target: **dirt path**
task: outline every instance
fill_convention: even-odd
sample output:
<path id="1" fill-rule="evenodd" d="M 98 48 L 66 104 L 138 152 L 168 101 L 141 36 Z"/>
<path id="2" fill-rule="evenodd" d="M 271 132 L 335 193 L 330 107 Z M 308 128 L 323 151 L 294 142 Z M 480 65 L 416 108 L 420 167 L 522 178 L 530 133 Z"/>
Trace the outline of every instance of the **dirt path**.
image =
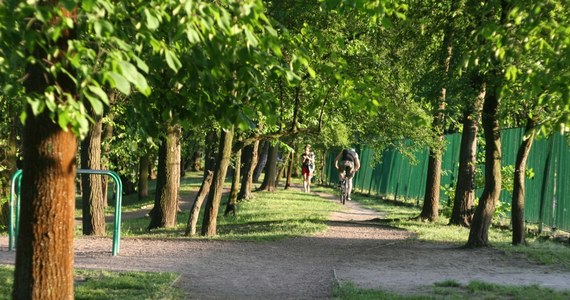
<path id="1" fill-rule="evenodd" d="M 409 240 L 410 233 L 392 228 L 380 226 L 365 221 L 383 216 L 375 212 L 361 208 L 352 202 L 347 202 L 347 210 L 339 210 L 331 215 L 329 231 L 309 237 L 293 238 L 275 242 L 237 242 L 184 240 L 122 239 L 119 256 L 115 257 L 110 256 L 112 242 L 110 238 L 80 238 L 75 241 L 75 267 L 116 270 L 169 271 L 182 274 L 175 284 L 187 292 L 189 299 L 329 299 L 334 281 L 351 281 L 362 287 L 377 288 L 404 293 L 417 292 L 434 283 L 450 279 L 463 283 L 478 280 L 502 284 L 525 285 L 537 284 L 561 290 L 570 288 L 570 273 L 551 266 L 543 266 L 530 263 L 524 259 L 506 256 L 493 249 L 461 250 L 447 244 L 435 244 Z M 14 252 L 7 252 L 7 237 L 0 237 L 0 264 L 13 264 L 15 257 Z"/>

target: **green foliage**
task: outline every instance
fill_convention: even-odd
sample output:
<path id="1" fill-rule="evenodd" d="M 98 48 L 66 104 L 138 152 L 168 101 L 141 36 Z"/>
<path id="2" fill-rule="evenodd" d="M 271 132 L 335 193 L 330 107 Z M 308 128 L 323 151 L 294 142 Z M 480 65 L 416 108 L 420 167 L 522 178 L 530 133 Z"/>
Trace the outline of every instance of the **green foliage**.
<path id="1" fill-rule="evenodd" d="M 70 129 L 79 136 L 84 136 L 88 130 L 90 117 L 86 112 L 89 106 L 95 114 L 102 114 L 104 105 L 110 104 L 103 87 L 117 88 L 125 94 L 129 94 L 131 85 L 144 94 L 151 92 L 141 71 L 145 69 L 145 65 L 135 54 L 134 47 L 119 35 L 122 30 L 117 30 L 106 19 L 114 20 L 117 12 L 114 3 L 103 0 L 85 2 L 78 11 L 78 18 L 69 12 L 76 8 L 75 2 L 66 2 L 66 6 L 52 5 L 38 5 L 34 2 L 0 1 L 0 15 L 5 26 L 1 27 L 3 41 L 0 45 L 0 62 L 3 68 L 12 70 L 17 74 L 24 74 L 24 67 L 35 66 L 47 79 L 45 89 L 34 93 L 26 92 L 24 99 L 32 114 L 37 115 L 47 110 L 51 118 L 65 130 Z M 2 82 L 4 90 L 21 85 L 12 77 Z M 61 80 L 71 81 L 74 88 L 64 87 L 59 84 Z M 28 111 L 24 110 L 21 116 L 22 122 L 26 119 Z M 60 42 L 64 36 L 67 40 L 64 48 Z M 30 26 L 21 26 L 26 23 Z"/>

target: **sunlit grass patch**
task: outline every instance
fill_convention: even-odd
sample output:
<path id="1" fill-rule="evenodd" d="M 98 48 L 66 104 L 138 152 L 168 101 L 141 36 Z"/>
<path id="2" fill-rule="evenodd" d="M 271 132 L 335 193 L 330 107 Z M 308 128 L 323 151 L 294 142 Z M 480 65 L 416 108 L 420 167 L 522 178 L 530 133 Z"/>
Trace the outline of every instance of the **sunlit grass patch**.
<path id="1" fill-rule="evenodd" d="M 328 217 L 335 210 L 344 209 L 339 204 L 329 201 L 311 193 L 304 193 L 296 189 L 290 189 L 284 190 L 280 189 L 275 192 L 255 192 L 252 200 L 238 202 L 237 215 L 224 216 L 227 197 L 223 198 L 219 208 L 217 224 L 217 236 L 213 239 L 270 240 L 280 239 L 286 237 L 303 236 L 326 230 Z M 189 217 L 189 210 L 177 214 L 177 223 L 175 228 L 154 229 L 149 233 L 146 228 L 151 220 L 147 217 L 123 220 L 121 233 L 125 237 L 159 237 L 178 238 L 183 236 Z M 203 218 L 202 213 L 197 223 L 197 238 L 201 238 L 199 235 Z M 205 206 L 204 202 L 202 212 Z"/>
<path id="2" fill-rule="evenodd" d="M 184 292 L 172 285 L 179 275 L 174 273 L 160 272 L 115 272 L 95 270 L 82 270 L 75 270 L 74 280 L 75 278 L 74 299 L 120 299 L 124 300 L 137 299 L 185 299 Z M 0 299 L 11 299 L 14 266 L 0 266 Z"/>
<path id="3" fill-rule="evenodd" d="M 403 295 L 382 290 L 366 289 L 360 288 L 349 282 L 336 285 L 333 291 L 333 297 L 336 299 L 384 299 L 399 300 L 434 299 L 516 299 L 524 300 L 545 299 L 563 300 L 561 299 L 570 299 L 570 290 L 566 291 L 557 291 L 553 289 L 540 287 L 536 285 L 522 286 L 507 286 L 477 281 L 473 281 L 466 285 L 463 285 L 451 280 L 424 287 L 424 292 Z"/>

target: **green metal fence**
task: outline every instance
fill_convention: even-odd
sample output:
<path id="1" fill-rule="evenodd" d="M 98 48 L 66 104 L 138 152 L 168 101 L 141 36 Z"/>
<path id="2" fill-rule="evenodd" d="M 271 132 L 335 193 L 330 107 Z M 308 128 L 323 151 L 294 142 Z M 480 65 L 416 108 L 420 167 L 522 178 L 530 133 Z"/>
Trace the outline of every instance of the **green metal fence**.
<path id="1" fill-rule="evenodd" d="M 526 178 L 526 191 L 525 214 L 526 221 L 560 229 L 570 232 L 570 149 L 568 137 L 560 134 L 555 134 L 551 138 L 535 140 L 527 161 L 527 168 L 533 171 L 534 176 Z M 354 186 L 358 191 L 374 195 L 386 196 L 391 198 L 415 201 L 419 204 L 424 197 L 427 171 L 428 149 L 414 152 L 415 162 L 394 149 L 387 149 L 380 153 L 381 163 L 375 163 L 373 159 L 375 153 L 373 149 L 364 146 L 356 149 L 360 156 L 362 168 L 355 176 Z M 459 152 L 461 139 L 461 134 L 451 134 L 446 136 L 447 145 L 442 158 L 442 168 L 440 206 L 448 205 L 450 200 L 446 193 L 446 189 L 454 190 L 457 176 Z M 524 129 L 518 128 L 501 130 L 502 154 L 502 167 L 515 164 L 517 152 L 524 134 Z M 333 149 L 328 153 L 325 175 L 329 183 L 338 182 L 338 175 L 334 168 L 334 159 L 340 149 Z M 501 194 L 501 202 L 511 203 L 511 194 L 504 189 Z M 476 196 L 480 195 L 483 187 L 478 187 Z M 477 166 L 482 170 L 483 166 Z"/>

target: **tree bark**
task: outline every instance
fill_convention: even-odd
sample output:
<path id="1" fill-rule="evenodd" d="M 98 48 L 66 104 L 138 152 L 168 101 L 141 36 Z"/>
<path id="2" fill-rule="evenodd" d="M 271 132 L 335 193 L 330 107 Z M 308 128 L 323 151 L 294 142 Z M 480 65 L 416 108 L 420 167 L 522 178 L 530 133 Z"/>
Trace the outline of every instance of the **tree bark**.
<path id="1" fill-rule="evenodd" d="M 235 162 L 232 182 L 230 194 L 226 207 L 224 214 L 224 216 L 228 216 L 231 212 L 235 217 L 237 209 L 237 203 L 239 188 L 240 177 L 241 167 L 241 149 L 235 153 Z"/>
<path id="2" fill-rule="evenodd" d="M 433 121 L 433 128 L 437 135 L 435 148 L 431 148 L 428 163 L 428 169 L 426 187 L 422 211 L 419 217 L 422 220 L 433 222 L 437 220 L 439 213 L 440 188 L 441 176 L 441 167 L 443 147 L 442 145 L 444 138 L 445 116 L 444 112 L 446 105 L 446 100 L 447 88 L 444 84 L 441 88 L 441 93 L 437 105 L 437 110 L 435 113 Z M 448 76 L 453 50 L 453 31 L 452 22 L 450 18 L 447 22 L 443 40 L 442 51 L 443 55 L 442 68 L 444 76 Z M 453 12 L 457 9 L 458 1 L 452 1 L 451 11 Z"/>
<path id="3" fill-rule="evenodd" d="M 489 241 L 488 232 L 490 228 L 495 208 L 500 196 L 502 175 L 501 174 L 501 151 L 500 128 L 497 116 L 503 75 L 500 66 L 500 62 L 494 59 L 496 67 L 488 71 L 487 86 L 489 89 L 486 94 L 483 106 L 482 119 L 482 125 L 484 130 L 485 146 L 485 186 L 474 215 L 466 247 L 481 247 L 489 245 Z M 511 2 L 500 0 L 500 10 L 487 10 L 490 16 L 481 16 L 484 23 L 486 18 L 496 18 L 495 13 L 500 13 L 498 26 L 504 26 L 507 22 L 508 8 Z"/>
<path id="4" fill-rule="evenodd" d="M 21 215 L 17 246 L 13 295 L 13 299 L 73 299 L 73 247 L 75 196 L 75 176 L 76 172 L 75 159 L 77 140 L 71 131 L 65 131 L 52 122 L 47 111 L 35 117 L 29 109 L 24 134 L 24 163 L 21 200 Z"/>
<path id="5" fill-rule="evenodd" d="M 180 178 L 180 144 L 181 130 L 179 125 L 169 125 L 166 137 L 161 138 L 162 142 L 159 148 L 159 159 L 154 206 L 150 213 L 151 220 L 147 230 L 158 228 L 168 228 L 176 226 L 176 216 L 178 209 L 178 193 Z"/>
<path id="6" fill-rule="evenodd" d="M 469 227 L 472 222 L 475 193 L 475 177 L 476 165 L 477 143 L 477 135 L 480 118 L 480 107 L 486 94 L 486 86 L 482 84 L 479 94 L 472 108 L 466 108 L 464 112 L 463 123 L 463 129 L 460 148 L 459 161 L 458 176 L 454 199 L 454 203 L 449 224 Z"/>
<path id="7" fill-rule="evenodd" d="M 286 177 L 286 181 L 284 189 L 288 189 L 291 186 L 292 182 L 292 173 L 295 165 L 296 159 L 296 151 L 292 151 L 289 156 L 288 162 L 287 165 Z M 291 146 L 293 150 L 294 149 L 296 148 L 296 144 L 294 141 Z M 295 136 L 293 138 L 295 141 Z"/>
<path id="8" fill-rule="evenodd" d="M 525 175 L 527 160 L 534 140 L 536 123 L 532 118 L 528 118 L 525 130 L 525 135 L 517 153 L 517 157 L 515 166 L 512 205 L 512 215 L 511 217 L 513 229 L 512 234 L 512 244 L 515 245 L 525 244 L 525 221 L 524 217 L 525 199 Z"/>
<path id="9" fill-rule="evenodd" d="M 438 218 L 439 200 L 441 176 L 441 149 L 437 149 L 436 152 L 430 151 L 428 162 L 428 169 L 426 187 L 422 210 L 419 218 L 422 220 L 426 220 L 431 222 L 435 222 Z M 442 141 L 440 136 L 440 142 Z"/>
<path id="10" fill-rule="evenodd" d="M 258 163 L 255 169 L 253 177 L 253 182 L 255 183 L 259 182 L 259 178 L 264 169 L 267 162 L 268 157 L 268 153 L 270 144 L 269 141 L 264 141 L 261 147 L 259 147 L 258 162 Z"/>
<path id="11" fill-rule="evenodd" d="M 140 157 L 139 161 L 138 184 L 138 199 L 141 200 L 147 197 L 148 197 L 148 182 L 149 178 L 150 160 L 150 156 L 147 152 L 144 155 Z"/>
<path id="12" fill-rule="evenodd" d="M 269 148 L 266 166 L 265 169 L 265 176 L 261 186 L 259 190 L 270 192 L 274 192 L 276 189 L 278 171 L 277 164 L 278 150 L 278 146 L 271 143 Z"/>
<path id="13" fill-rule="evenodd" d="M 196 227 L 199 216 L 199 213 L 205 198 L 209 192 L 213 177 L 213 171 L 208 170 L 199 190 L 195 200 L 190 211 L 189 217 L 186 228 L 185 232 L 185 236 L 191 237 L 196 234 Z"/>
<path id="14" fill-rule="evenodd" d="M 217 216 L 223 191 L 223 187 L 231 157 L 233 136 L 234 129 L 233 127 L 226 132 L 222 130 L 215 172 L 214 171 L 213 185 L 207 199 L 203 221 L 203 224 L 201 232 L 203 236 L 215 236 L 217 233 Z"/>
<path id="15" fill-rule="evenodd" d="M 491 225 L 493 214 L 500 195 L 501 187 L 501 156 L 500 127 L 496 116 L 499 102 L 499 87 L 495 86 L 486 94 L 483 108 L 482 119 L 485 141 L 485 185 L 484 190 L 480 198 L 479 203 L 475 212 L 469 236 L 466 247 L 475 247 L 488 246 L 489 242 L 488 237 L 488 232 Z M 499 80 L 499 75 L 496 75 L 494 79 Z"/>
<path id="16" fill-rule="evenodd" d="M 258 155 L 259 141 L 257 140 L 246 147 L 244 151 L 246 154 L 247 159 L 245 161 L 244 167 L 245 171 L 242 177 L 242 181 L 240 191 L 238 195 L 238 201 L 243 200 L 250 200 L 253 196 L 252 192 L 253 188 L 253 175 L 257 165 L 258 159 Z"/>
<path id="17" fill-rule="evenodd" d="M 216 131 L 212 129 L 207 134 L 205 138 L 205 146 L 206 144 L 204 156 L 205 161 L 204 168 L 204 176 L 206 176 L 208 170 L 215 170 L 216 156 L 217 136 Z"/>
<path id="18" fill-rule="evenodd" d="M 111 108 L 115 104 L 116 94 L 115 90 L 111 90 L 108 94 L 110 107 L 107 116 L 109 122 L 104 125 L 103 131 L 102 144 L 101 169 L 105 170 L 109 170 L 109 159 L 106 155 L 110 152 L 111 148 L 111 140 L 113 136 L 113 128 L 114 114 Z M 101 176 L 102 192 L 102 196 L 104 200 L 104 207 L 107 207 L 108 199 L 108 182 L 109 178 L 106 176 Z"/>
<path id="19" fill-rule="evenodd" d="M 94 235 L 101 236 L 105 235 L 105 199 L 103 197 L 103 188 L 102 175 L 98 174 L 84 174 L 81 176 L 82 184 L 82 231 L 84 235 Z M 81 168 L 86 169 L 97 170 L 101 170 L 101 146 L 102 118 L 95 116 L 94 118 L 95 122 L 92 126 L 87 135 L 81 144 Z"/>
<path id="20" fill-rule="evenodd" d="M 195 172 L 201 171 L 202 169 L 201 161 L 202 157 L 202 153 L 198 151 L 194 151 L 192 158 L 192 165 L 191 170 Z"/>

